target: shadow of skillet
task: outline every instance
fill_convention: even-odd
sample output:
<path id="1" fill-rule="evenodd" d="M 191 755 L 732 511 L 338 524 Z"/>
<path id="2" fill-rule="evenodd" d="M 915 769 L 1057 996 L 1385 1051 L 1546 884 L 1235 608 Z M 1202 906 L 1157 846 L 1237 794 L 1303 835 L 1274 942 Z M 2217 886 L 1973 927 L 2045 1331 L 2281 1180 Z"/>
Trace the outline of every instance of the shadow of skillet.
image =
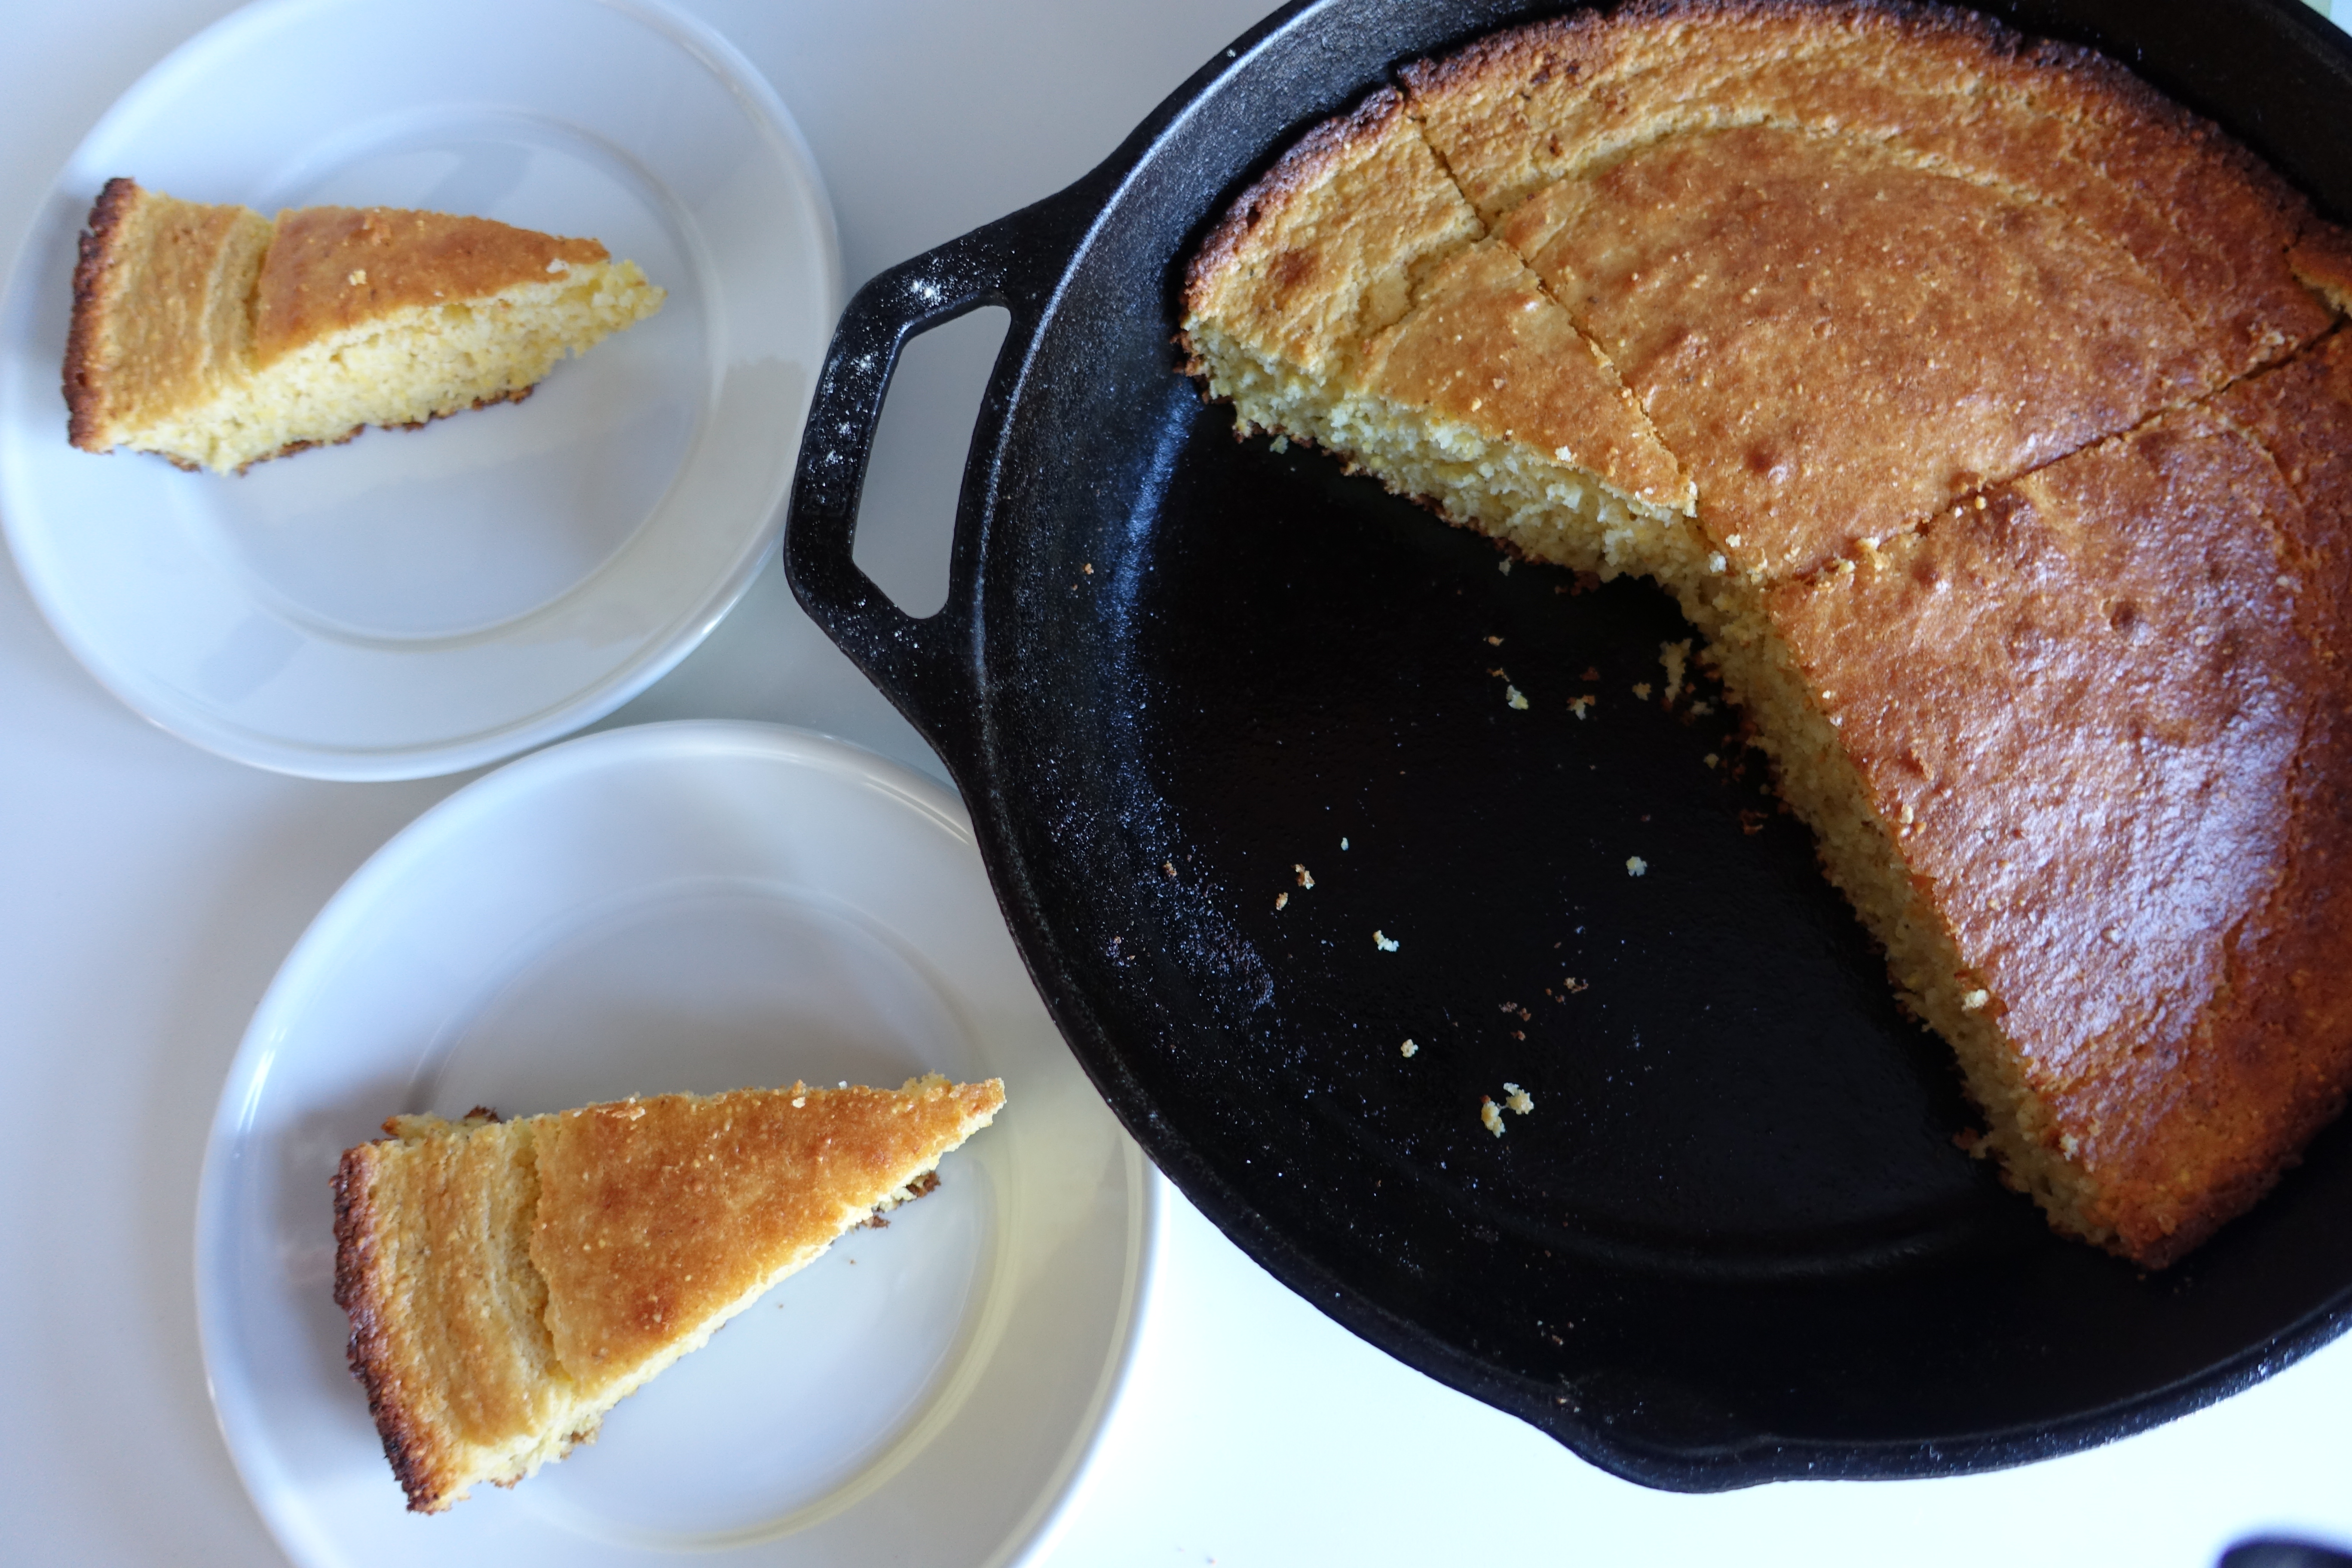
<path id="1" fill-rule="evenodd" d="M 2314 1542 L 2270 1537 L 2243 1541 L 2230 1547 L 2219 1560 L 2218 1568 L 2352 1568 L 2352 1554 Z"/>

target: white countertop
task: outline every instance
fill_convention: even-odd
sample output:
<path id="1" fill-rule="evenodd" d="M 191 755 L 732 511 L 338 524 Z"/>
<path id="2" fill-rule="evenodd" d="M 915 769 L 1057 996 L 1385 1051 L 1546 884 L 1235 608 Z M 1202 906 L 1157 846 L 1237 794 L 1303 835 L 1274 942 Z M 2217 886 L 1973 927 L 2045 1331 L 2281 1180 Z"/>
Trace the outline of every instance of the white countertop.
<path id="1" fill-rule="evenodd" d="M 19 1084 L 19 1116 L 0 1143 L 0 1560 L 28 1564 L 278 1563 L 215 1429 L 196 1342 L 191 1257 L 195 1181 L 213 1104 L 247 1019 L 287 951 L 325 900 L 386 838 L 469 776 L 397 784 L 313 784 L 219 761 L 151 727 L 99 689 L 47 630 L 11 564 L 0 563 L 0 1057 Z M 2352 1344 L 2341 1341 L 2244 1394 L 2153 1432 L 2076 1457 L 2000 1474 L 1926 1483 L 1776 1485 L 1708 1498 L 1654 1494 L 1606 1477 L 1531 1429 L 1412 1373 L 1353 1338 L 1274 1282 L 1173 1194 L 1136 1367 L 1081 1492 L 1041 1565 L 1629 1562 L 2210 1564 L 2232 1540 L 2270 1530 L 2352 1545 Z M 850 282 L 1056 189 L 1100 160 L 1151 106 L 1259 16 L 1263 0 L 700 1 L 690 5 L 766 71 L 811 142 L 835 204 Z M 0 87 L 0 256 L 15 256 L 52 174 L 111 101 L 166 52 L 233 7 L 226 0 L 13 0 Z M 939 776 L 928 749 L 799 611 L 772 563 L 704 647 L 606 723 L 699 715 L 763 719 L 828 731 Z M 917 600 L 943 591 L 950 509 L 992 336 L 970 321 L 922 341 L 899 379 L 869 488 L 858 553 L 888 589 Z"/>

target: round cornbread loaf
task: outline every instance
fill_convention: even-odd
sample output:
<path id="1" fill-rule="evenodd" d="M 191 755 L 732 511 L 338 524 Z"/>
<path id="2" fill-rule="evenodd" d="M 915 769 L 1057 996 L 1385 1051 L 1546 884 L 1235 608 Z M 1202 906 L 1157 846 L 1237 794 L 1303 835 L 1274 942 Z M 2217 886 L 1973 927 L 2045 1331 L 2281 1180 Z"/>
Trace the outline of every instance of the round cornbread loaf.
<path id="1" fill-rule="evenodd" d="M 2352 1087 L 2352 911 L 2346 909 L 2345 627 L 2352 363 L 2337 328 L 2352 294 L 2352 243 L 2242 148 L 2096 54 L 2023 37 L 1978 15 L 1924 5 L 1672 0 L 1548 20 L 1404 68 L 1351 113 L 1311 131 L 1237 202 L 1192 261 L 1183 301 L 1186 366 L 1252 428 L 1312 442 L 1534 560 L 1660 580 L 1690 616 L 1835 881 L 1881 943 L 1904 1001 L 1950 1042 L 1990 1129 L 1979 1144 L 2061 1228 L 2151 1267 L 2172 1261 L 2263 1193 Z"/>

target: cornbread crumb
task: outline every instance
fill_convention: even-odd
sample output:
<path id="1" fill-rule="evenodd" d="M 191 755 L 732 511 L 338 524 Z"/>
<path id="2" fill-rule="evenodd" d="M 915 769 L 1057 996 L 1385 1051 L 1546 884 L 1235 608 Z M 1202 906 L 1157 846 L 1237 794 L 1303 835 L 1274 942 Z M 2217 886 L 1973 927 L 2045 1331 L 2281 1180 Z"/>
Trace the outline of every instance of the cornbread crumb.
<path id="1" fill-rule="evenodd" d="M 1277 893 L 1273 907 L 1278 911 L 1286 908 L 1288 900 L 1288 893 L 1286 891 Z"/>
<path id="2" fill-rule="evenodd" d="M 1625 868 L 1629 876 L 1637 878 L 1644 876 L 1648 868 L 1645 860 L 1640 856 L 1628 857 L 1625 862 Z"/>
<path id="3" fill-rule="evenodd" d="M 1528 708 L 1528 701 L 1515 685 L 1507 685 L 1506 693 L 1507 705 L 1515 710 L 1523 710 Z"/>
<path id="4" fill-rule="evenodd" d="M 1420 1048 L 1414 1040 L 1408 1038 L 1401 1044 L 1400 1052 L 1402 1057 L 1410 1058 L 1417 1055 Z"/>
<path id="5" fill-rule="evenodd" d="M 1531 1112 L 1535 1106 L 1532 1097 L 1517 1083 L 1506 1082 L 1503 1086 L 1507 1097 L 1505 1102 L 1507 1109 L 1521 1115 Z"/>
<path id="6" fill-rule="evenodd" d="M 1299 888 L 1311 889 L 1316 884 L 1314 879 L 1303 864 L 1294 864 L 1294 870 Z"/>
<path id="7" fill-rule="evenodd" d="M 1653 693 L 1653 688 L 1648 682 L 1633 683 L 1631 689 L 1637 700 L 1647 701 Z"/>
<path id="8" fill-rule="evenodd" d="M 1400 945 L 1399 941 L 1386 937 L 1381 931 L 1376 930 L 1373 933 L 1372 938 L 1375 947 L 1382 952 L 1393 952 L 1399 950 Z"/>
<path id="9" fill-rule="evenodd" d="M 1570 700 L 1569 706 L 1580 721 L 1587 717 L 1590 710 L 1597 704 L 1597 698 L 1591 695 L 1582 695 Z"/>
<path id="10" fill-rule="evenodd" d="M 1666 673 L 1664 698 L 1670 704 L 1677 699 L 1683 689 L 1685 671 L 1692 647 L 1692 639 L 1685 638 L 1678 641 L 1662 643 L 1659 656 Z"/>
<path id="11" fill-rule="evenodd" d="M 1482 1097 L 1479 1114 L 1482 1123 L 1497 1139 L 1505 1133 L 1505 1125 L 1498 1108 L 1491 1098 Z"/>

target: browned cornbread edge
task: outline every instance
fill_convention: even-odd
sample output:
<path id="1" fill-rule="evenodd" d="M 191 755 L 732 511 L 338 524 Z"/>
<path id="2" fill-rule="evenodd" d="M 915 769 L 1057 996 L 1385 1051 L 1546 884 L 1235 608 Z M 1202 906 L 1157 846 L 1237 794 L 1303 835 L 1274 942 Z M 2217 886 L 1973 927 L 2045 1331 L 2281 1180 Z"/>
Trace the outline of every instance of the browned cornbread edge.
<path id="1" fill-rule="evenodd" d="M 101 315 L 112 298 L 109 289 L 117 233 L 142 192 L 132 179 L 118 175 L 109 180 L 95 202 L 78 243 L 78 258 L 73 279 L 73 309 L 64 363 L 63 390 L 68 411 L 68 440 L 76 447 L 95 453 L 108 450 L 98 435 L 106 391 L 102 372 L 94 360 Z"/>
<path id="2" fill-rule="evenodd" d="M 383 1300 L 376 1258 L 380 1220 L 373 1203 L 373 1179 L 379 1144 L 364 1143 L 344 1151 L 332 1181 L 336 1255 L 333 1299 L 350 1318 L 347 1362 L 366 1392 L 369 1408 L 387 1458 L 413 1511 L 437 1512 L 446 1507 L 449 1456 L 432 1442 L 428 1426 L 413 1419 L 404 1395 L 386 1325 L 391 1305 Z"/>
<path id="3" fill-rule="evenodd" d="M 1357 107 L 1318 124 L 1278 159 L 1273 167 L 1237 196 L 1198 249 L 1187 269 L 1181 300 L 1184 317 L 1195 312 L 1216 275 L 1234 263 L 1258 224 L 1268 212 L 1317 184 L 1324 174 L 1358 145 L 1379 139 L 1407 110 L 1403 95 L 1392 87 L 1374 90 Z M 1186 355 L 1181 373 L 1196 376 L 1207 374 L 1195 354 L 1188 334 L 1180 330 L 1176 342 Z"/>

